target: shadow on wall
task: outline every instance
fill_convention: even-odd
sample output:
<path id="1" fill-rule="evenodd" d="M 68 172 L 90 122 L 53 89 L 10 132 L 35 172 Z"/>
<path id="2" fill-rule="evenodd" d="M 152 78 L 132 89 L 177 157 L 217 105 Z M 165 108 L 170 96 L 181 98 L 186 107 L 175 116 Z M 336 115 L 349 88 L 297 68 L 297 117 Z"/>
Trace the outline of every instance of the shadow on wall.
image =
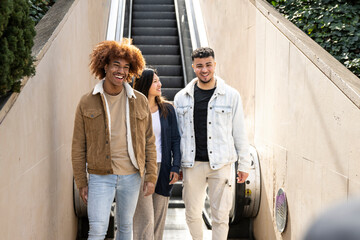
<path id="1" fill-rule="evenodd" d="M 261 196 L 260 209 L 257 218 L 255 218 L 255 222 L 259 220 L 259 221 L 264 222 L 273 222 L 272 213 L 272 205 L 274 204 L 269 204 L 269 200 L 268 200 L 263 176 L 261 179 Z M 255 239 L 264 239 L 271 240 L 276 239 L 275 227 L 268 227 L 273 225 L 261 224 L 262 223 L 253 225 L 258 226 L 265 226 L 266 228 L 265 229 L 259 228 L 261 229 L 254 228 L 254 233 Z M 287 229 L 284 230 L 287 231 Z M 288 225 L 287 228 L 289 227 Z"/>

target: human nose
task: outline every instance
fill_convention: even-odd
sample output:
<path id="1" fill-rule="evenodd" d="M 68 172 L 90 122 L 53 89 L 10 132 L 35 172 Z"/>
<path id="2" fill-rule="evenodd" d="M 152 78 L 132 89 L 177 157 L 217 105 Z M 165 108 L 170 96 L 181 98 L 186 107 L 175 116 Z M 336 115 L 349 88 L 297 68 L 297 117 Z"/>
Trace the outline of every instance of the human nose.
<path id="1" fill-rule="evenodd" d="M 125 71 L 124 67 L 118 67 L 118 71 L 121 73 L 124 73 Z"/>
<path id="2" fill-rule="evenodd" d="M 128 67 L 124 66 L 125 67 L 119 66 L 118 67 L 117 65 L 116 70 L 121 73 L 126 73 L 128 69 Z"/>

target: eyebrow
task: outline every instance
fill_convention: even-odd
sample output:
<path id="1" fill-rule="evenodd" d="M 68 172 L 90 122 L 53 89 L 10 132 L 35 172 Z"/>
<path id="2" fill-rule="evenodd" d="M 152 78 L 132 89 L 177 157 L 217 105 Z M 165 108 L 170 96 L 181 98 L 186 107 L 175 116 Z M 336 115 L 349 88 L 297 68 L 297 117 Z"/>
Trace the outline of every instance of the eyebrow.
<path id="1" fill-rule="evenodd" d="M 198 64 L 196 64 L 196 66 L 200 66 L 204 64 L 200 63 Z M 206 62 L 205 65 L 208 64 L 212 64 L 212 62 Z"/>
<path id="2" fill-rule="evenodd" d="M 114 61 L 114 63 L 122 64 L 119 62 L 119 61 Z M 126 64 L 124 65 L 126 66 L 130 66 L 130 64 L 128 63 Z"/>

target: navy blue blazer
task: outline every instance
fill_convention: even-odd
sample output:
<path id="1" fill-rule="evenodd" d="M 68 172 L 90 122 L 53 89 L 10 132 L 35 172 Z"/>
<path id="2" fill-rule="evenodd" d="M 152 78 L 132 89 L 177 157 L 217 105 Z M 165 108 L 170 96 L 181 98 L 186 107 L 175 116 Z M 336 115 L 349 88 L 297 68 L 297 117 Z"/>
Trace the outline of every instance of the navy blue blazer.
<path id="1" fill-rule="evenodd" d="M 162 158 L 160 171 L 155 189 L 155 192 L 160 195 L 166 196 L 170 196 L 173 185 L 169 185 L 170 179 L 170 172 L 175 172 L 179 174 L 181 157 L 180 148 L 180 136 L 177 123 L 176 113 L 174 107 L 168 103 L 164 103 L 168 110 L 168 114 L 165 119 L 161 114 L 161 110 L 159 107 L 161 130 Z"/>

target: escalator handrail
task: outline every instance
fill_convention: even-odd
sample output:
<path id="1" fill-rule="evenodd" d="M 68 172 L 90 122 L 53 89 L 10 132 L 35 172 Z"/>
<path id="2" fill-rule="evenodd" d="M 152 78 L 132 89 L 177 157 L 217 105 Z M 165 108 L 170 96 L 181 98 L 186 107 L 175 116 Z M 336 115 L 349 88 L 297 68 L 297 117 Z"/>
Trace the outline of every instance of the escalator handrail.
<path id="1" fill-rule="evenodd" d="M 132 20 L 133 4 L 133 0 L 130 0 L 129 5 L 129 16 L 128 31 L 128 36 L 127 36 L 130 40 L 131 38 L 131 34 Z"/>
<path id="2" fill-rule="evenodd" d="M 198 0 L 185 0 L 186 8 L 186 10 L 188 14 L 188 19 L 189 27 L 191 38 L 192 46 L 193 50 L 198 49 L 196 48 L 208 46 L 208 42 L 204 23 L 201 9 L 200 4 Z"/>
<path id="3" fill-rule="evenodd" d="M 106 40 L 110 40 L 121 41 L 123 34 L 124 23 L 125 9 L 125 5 L 126 1 L 124 0 L 111 0 L 109 17 L 108 20 L 107 32 L 106 36 Z"/>
<path id="4" fill-rule="evenodd" d="M 184 57 L 185 56 L 184 53 L 182 38 L 181 28 L 180 23 L 181 20 L 178 11 L 178 1 L 176 0 L 174 0 L 175 9 L 176 19 L 177 26 L 178 32 L 179 42 L 181 58 L 181 61 L 183 73 L 184 86 L 188 85 L 187 84 L 187 76 L 185 64 Z"/>

